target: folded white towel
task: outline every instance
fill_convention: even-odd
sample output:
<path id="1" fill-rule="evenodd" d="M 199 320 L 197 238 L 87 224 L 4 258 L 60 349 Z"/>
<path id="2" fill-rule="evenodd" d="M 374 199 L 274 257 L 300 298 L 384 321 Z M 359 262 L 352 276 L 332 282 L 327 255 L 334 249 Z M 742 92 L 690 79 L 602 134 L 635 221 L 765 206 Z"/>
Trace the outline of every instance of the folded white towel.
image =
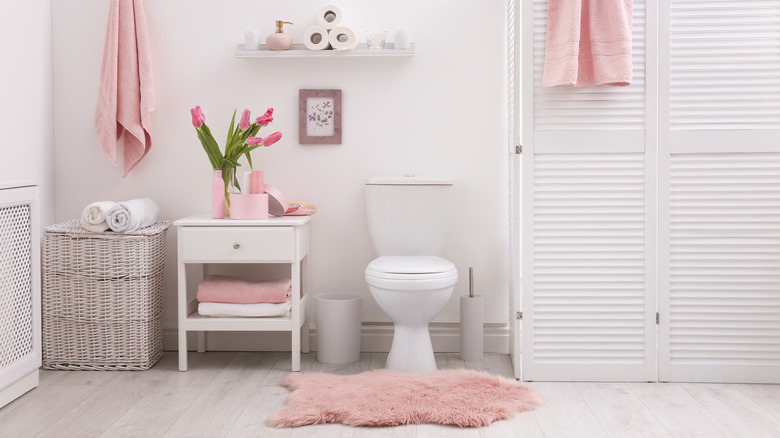
<path id="1" fill-rule="evenodd" d="M 98 201 L 90 204 L 82 211 L 81 218 L 81 223 L 83 227 L 90 231 L 97 233 L 101 233 L 109 229 L 106 219 L 107 212 L 116 205 L 116 202 L 110 201 Z"/>
<path id="2" fill-rule="evenodd" d="M 149 226 L 155 223 L 159 212 L 159 208 L 155 202 L 147 198 L 140 198 L 123 202 L 119 202 L 108 211 L 106 215 L 106 219 L 109 227 L 113 232 L 128 233 Z"/>
<path id="3" fill-rule="evenodd" d="M 198 313 L 204 316 L 223 317 L 263 317 L 284 316 L 291 310 L 291 301 L 283 303 L 267 303 L 245 304 L 215 303 L 207 302 L 198 304 Z"/>

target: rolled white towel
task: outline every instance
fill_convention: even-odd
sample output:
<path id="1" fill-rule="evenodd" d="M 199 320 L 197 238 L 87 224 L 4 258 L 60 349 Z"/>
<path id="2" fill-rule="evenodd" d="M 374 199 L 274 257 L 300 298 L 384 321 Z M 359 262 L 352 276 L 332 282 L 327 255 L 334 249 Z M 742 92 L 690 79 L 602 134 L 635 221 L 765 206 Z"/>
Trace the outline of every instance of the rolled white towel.
<path id="1" fill-rule="evenodd" d="M 81 223 L 83 227 L 90 231 L 97 233 L 101 233 L 109 229 L 106 219 L 107 212 L 116 205 L 116 202 L 110 201 L 98 201 L 90 204 L 82 211 L 81 218 Z"/>
<path id="2" fill-rule="evenodd" d="M 123 202 L 119 202 L 108 211 L 106 215 L 106 219 L 109 227 L 113 232 L 127 233 L 149 226 L 155 223 L 159 212 L 159 208 L 155 202 L 147 198 L 140 198 Z"/>

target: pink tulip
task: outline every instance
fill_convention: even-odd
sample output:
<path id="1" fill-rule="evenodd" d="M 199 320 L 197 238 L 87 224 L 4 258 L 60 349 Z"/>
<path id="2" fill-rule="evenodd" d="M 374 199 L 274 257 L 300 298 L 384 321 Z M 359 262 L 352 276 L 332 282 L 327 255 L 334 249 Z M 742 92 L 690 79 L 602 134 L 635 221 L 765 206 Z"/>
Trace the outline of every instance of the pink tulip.
<path id="1" fill-rule="evenodd" d="M 257 137 L 249 136 L 247 140 L 247 144 L 251 146 L 255 146 L 263 143 L 263 139 L 261 137 Z"/>
<path id="2" fill-rule="evenodd" d="M 199 129 L 204 122 L 205 120 L 205 117 L 201 110 L 200 106 L 196 106 L 195 108 L 191 109 L 192 121 L 194 127 Z"/>
<path id="3" fill-rule="evenodd" d="M 259 117 L 256 119 L 256 123 L 262 127 L 262 126 L 266 126 L 273 121 L 273 108 L 269 108 L 264 115 Z"/>
<path id="4" fill-rule="evenodd" d="M 263 146 L 270 146 L 278 141 L 282 137 L 282 133 L 280 132 L 275 132 L 266 137 L 263 141 Z"/>
<path id="5" fill-rule="evenodd" d="M 250 126 L 250 110 L 246 109 L 245 109 L 242 115 L 242 117 L 239 124 L 239 128 L 243 131 L 246 131 Z"/>

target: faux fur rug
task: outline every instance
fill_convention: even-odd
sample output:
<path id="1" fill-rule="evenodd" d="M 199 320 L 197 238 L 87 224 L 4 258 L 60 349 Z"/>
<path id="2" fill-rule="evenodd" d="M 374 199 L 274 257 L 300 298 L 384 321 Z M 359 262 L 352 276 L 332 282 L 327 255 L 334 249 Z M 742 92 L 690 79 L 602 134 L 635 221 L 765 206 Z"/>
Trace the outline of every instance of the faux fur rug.
<path id="1" fill-rule="evenodd" d="M 485 426 L 496 420 L 509 418 L 520 412 L 541 406 L 542 398 L 537 392 L 513 380 L 480 372 L 461 370 L 443 370 L 422 374 L 409 374 L 392 370 L 379 370 L 344 376 L 319 373 L 292 373 L 282 383 L 293 391 L 287 398 L 287 406 L 271 415 L 268 420 L 269 425 L 276 427 L 293 427 L 324 423 L 341 423 L 351 426 L 380 426 L 429 423 L 472 427 Z"/>

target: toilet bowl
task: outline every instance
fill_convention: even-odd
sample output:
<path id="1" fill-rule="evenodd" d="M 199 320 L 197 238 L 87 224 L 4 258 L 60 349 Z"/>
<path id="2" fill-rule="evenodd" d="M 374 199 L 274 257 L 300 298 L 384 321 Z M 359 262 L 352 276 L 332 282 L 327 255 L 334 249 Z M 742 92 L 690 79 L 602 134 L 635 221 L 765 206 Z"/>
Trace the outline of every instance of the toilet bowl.
<path id="1" fill-rule="evenodd" d="M 437 369 L 428 327 L 430 322 L 442 309 L 451 297 L 458 275 L 455 266 L 448 260 L 435 256 L 382 256 L 371 262 L 365 270 L 365 278 L 372 296 L 379 306 L 394 322 L 394 331 L 393 342 L 387 359 L 386 368 L 413 373 L 431 372 Z"/>
<path id="2" fill-rule="evenodd" d="M 450 198 L 453 182 L 449 178 L 404 176 L 400 177 L 371 177 L 366 180 L 366 211 L 370 238 L 378 257 L 368 264 L 365 270 L 365 278 L 372 296 L 378 305 L 394 322 L 394 335 L 386 366 L 391 369 L 416 373 L 434 371 L 436 367 L 428 325 L 444 307 L 450 298 L 458 278 L 457 270 L 453 263 L 441 257 L 448 238 L 448 227 L 450 212 Z"/>

